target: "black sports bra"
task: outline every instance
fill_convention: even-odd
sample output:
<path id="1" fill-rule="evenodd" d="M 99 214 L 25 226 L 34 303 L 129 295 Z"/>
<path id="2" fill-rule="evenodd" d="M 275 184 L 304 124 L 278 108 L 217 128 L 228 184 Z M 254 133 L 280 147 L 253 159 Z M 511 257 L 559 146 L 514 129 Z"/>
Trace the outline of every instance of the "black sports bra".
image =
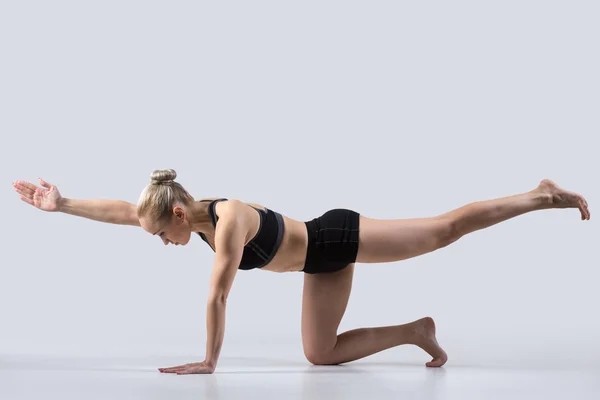
<path id="1" fill-rule="evenodd" d="M 284 230 L 284 223 L 282 215 L 274 211 L 268 209 L 262 210 L 251 206 L 259 212 L 260 220 L 260 225 L 257 233 L 244 247 L 243 254 L 238 269 L 245 270 L 260 268 L 268 264 L 272 259 L 276 253 L 281 243 Z M 202 201 L 210 201 L 208 208 L 208 212 L 215 228 L 219 217 L 215 213 L 215 204 L 220 201 L 226 201 L 229 199 L 223 198 L 212 200 L 199 200 Z M 202 232 L 197 232 L 202 239 L 212 248 L 212 247 Z"/>

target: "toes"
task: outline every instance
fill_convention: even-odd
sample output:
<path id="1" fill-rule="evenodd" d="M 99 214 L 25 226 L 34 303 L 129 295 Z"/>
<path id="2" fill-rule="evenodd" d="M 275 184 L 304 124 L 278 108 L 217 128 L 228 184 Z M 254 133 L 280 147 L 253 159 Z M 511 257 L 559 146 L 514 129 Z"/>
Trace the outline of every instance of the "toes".
<path id="1" fill-rule="evenodd" d="M 584 196 L 580 196 L 580 203 L 582 210 L 582 212 L 584 219 L 589 220 L 590 216 L 590 214 L 587 201 L 582 197 Z"/>
<path id="2" fill-rule="evenodd" d="M 585 201 L 580 202 L 581 206 L 582 219 L 589 219 L 590 215 L 589 210 Z"/>
<path id="3" fill-rule="evenodd" d="M 591 215 L 589 210 L 587 201 L 584 198 L 585 211 L 587 215 L 587 219 L 589 220 Z"/>
<path id="4" fill-rule="evenodd" d="M 580 211 L 581 215 L 581 219 L 584 220 L 588 219 L 588 212 L 586 204 L 584 199 L 580 197 L 578 203 L 578 207 Z"/>
<path id="5" fill-rule="evenodd" d="M 429 367 L 440 367 L 447 361 L 443 358 L 435 358 L 431 361 L 426 363 L 426 366 Z"/>

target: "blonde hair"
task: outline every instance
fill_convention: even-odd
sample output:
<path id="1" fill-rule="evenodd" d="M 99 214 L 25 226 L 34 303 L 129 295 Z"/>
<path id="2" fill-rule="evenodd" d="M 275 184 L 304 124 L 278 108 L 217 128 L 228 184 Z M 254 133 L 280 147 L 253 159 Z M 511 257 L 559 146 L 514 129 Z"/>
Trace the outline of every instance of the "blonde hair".
<path id="1" fill-rule="evenodd" d="M 173 206 L 177 203 L 187 205 L 195 200 L 180 184 L 174 181 L 178 174 L 172 169 L 166 170 L 156 170 L 151 173 L 151 183 L 144 188 L 139 198 L 137 205 L 137 214 L 138 218 L 147 217 L 153 222 L 161 222 L 169 218 L 172 214 Z"/>

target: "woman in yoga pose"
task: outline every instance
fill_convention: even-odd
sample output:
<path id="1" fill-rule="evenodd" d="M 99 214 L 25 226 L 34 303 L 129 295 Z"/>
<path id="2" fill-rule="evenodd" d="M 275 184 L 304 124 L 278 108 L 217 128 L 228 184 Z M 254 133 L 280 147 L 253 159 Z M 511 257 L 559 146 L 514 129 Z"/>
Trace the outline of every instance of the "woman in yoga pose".
<path id="1" fill-rule="evenodd" d="M 204 361 L 168 368 L 159 368 L 160 372 L 181 374 L 214 373 L 224 337 L 226 300 L 237 271 L 257 268 L 277 272 L 299 271 L 304 273 L 301 326 L 304 353 L 308 361 L 317 365 L 329 365 L 350 362 L 398 345 L 409 344 L 419 346 L 433 358 L 425 366 L 440 367 L 447 361 L 447 356 L 436 340 L 434 321 L 428 316 L 403 325 L 357 329 L 338 334 L 338 327 L 346 308 L 350 293 L 355 263 L 377 263 L 398 261 L 417 256 L 445 247 L 467 234 L 531 211 L 556 208 L 578 208 L 584 221 L 591 218 L 586 200 L 579 194 L 564 190 L 552 181 L 544 178 L 532 191 L 496 199 L 474 202 L 437 216 L 426 218 L 398 219 L 373 219 L 348 209 L 333 209 L 309 221 L 297 221 L 260 205 L 227 198 L 209 198 L 196 200 L 177 182 L 175 170 L 157 170 L 152 173 L 151 182 L 142 192 L 137 205 L 119 200 L 78 200 L 63 198 L 56 187 L 39 178 L 40 187 L 26 181 L 17 181 L 13 185 L 23 201 L 45 211 L 58 211 L 107 223 L 139 226 L 148 233 L 159 237 L 164 244 L 186 245 L 195 232 L 216 252 L 211 276 L 207 312 L 206 356 Z"/>

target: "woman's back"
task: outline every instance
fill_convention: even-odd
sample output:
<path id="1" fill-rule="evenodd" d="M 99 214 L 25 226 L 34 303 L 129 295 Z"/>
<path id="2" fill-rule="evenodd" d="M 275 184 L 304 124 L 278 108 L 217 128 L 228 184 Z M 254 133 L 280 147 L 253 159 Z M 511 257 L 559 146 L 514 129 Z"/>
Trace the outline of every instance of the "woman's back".
<path id="1" fill-rule="evenodd" d="M 278 214 L 281 219 L 281 238 L 279 242 L 277 251 L 268 263 L 260 268 L 262 269 L 276 272 L 299 271 L 303 269 L 306 255 L 307 241 L 307 235 L 305 223 L 288 217 L 278 212 L 273 213 Z M 245 246 L 253 246 L 253 240 L 259 235 L 267 236 L 268 232 L 261 231 L 264 229 L 275 229 L 275 223 L 266 225 L 265 228 L 261 226 L 261 221 L 267 213 L 273 211 L 262 205 L 253 203 L 240 202 L 247 206 L 242 208 L 239 211 L 245 214 L 243 219 L 249 221 L 250 228 L 246 237 Z M 209 198 L 203 198 L 197 201 L 204 202 L 208 202 L 213 205 L 208 213 L 213 213 L 218 222 L 219 212 L 219 204 L 228 199 L 218 197 L 213 197 Z M 204 233 L 200 236 L 210 245 L 210 247 L 215 250 L 214 231 Z"/>

